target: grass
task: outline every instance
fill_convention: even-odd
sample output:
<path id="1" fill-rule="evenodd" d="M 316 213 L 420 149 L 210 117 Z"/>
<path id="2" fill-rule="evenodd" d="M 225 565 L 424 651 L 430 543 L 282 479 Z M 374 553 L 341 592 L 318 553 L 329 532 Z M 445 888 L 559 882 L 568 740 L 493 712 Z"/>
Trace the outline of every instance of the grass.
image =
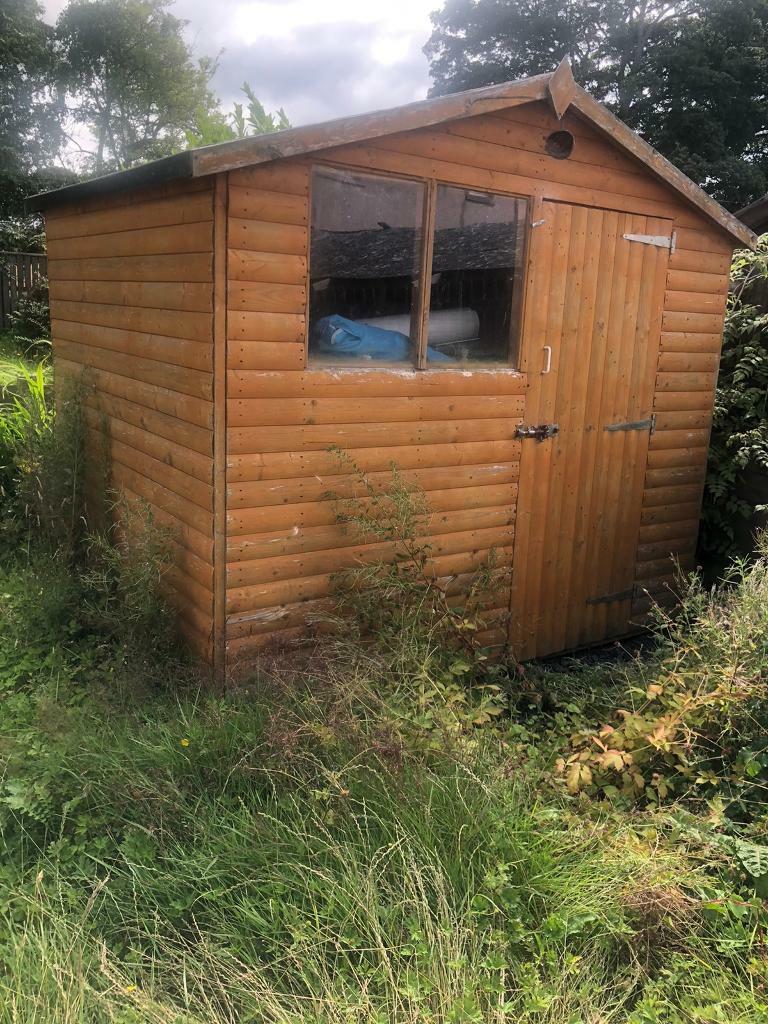
<path id="1" fill-rule="evenodd" d="M 163 540 L 149 519 L 124 517 L 121 536 L 84 534 L 77 512 L 77 430 L 54 429 L 43 378 L 26 374 L 19 399 L 0 413 L 5 522 L 0 550 L 0 1024 L 720 1024 L 768 1024 L 768 804 L 768 552 L 737 566 L 717 593 L 692 582 L 679 618 L 660 622 L 653 642 L 637 657 L 571 659 L 556 666 L 491 664 L 473 650 L 466 608 L 458 615 L 421 575 L 409 495 L 397 485 L 383 502 L 380 526 L 407 540 L 404 568 L 369 568 L 345 582 L 346 603 L 374 632 L 350 621 L 307 657 L 282 657 L 228 695 L 213 694 L 169 641 L 157 590 L 163 571 Z"/>
<path id="2" fill-rule="evenodd" d="M 24 378 L 25 374 L 35 371 L 37 364 L 35 360 L 30 359 L 20 350 L 14 337 L 7 333 L 0 333 L 0 402 L 6 392 L 12 391 L 15 385 Z"/>
<path id="3" fill-rule="evenodd" d="M 254 681 L 248 692 L 218 698 L 199 689 L 192 668 L 169 660 L 153 674 L 127 648 L 106 644 L 74 617 L 71 584 L 47 562 L 21 566 L 8 562 L 1 581 L 3 738 L 0 742 L 0 836 L 5 852 L 0 869 L 0 1022 L 41 1022 L 353 1024 L 446 1024 L 507 1021 L 555 1024 L 634 1024 L 768 1020 L 763 933 L 766 920 L 754 887 L 707 831 L 715 807 L 676 803 L 654 808 L 569 797 L 553 771 L 554 755 L 588 704 L 577 695 L 596 681 L 625 687 L 627 666 L 572 666 L 569 672 L 531 671 L 555 711 L 523 711 L 482 728 L 467 724 L 460 743 L 441 715 L 425 726 L 423 705 L 408 718 L 399 684 L 387 691 L 393 656 L 334 647 L 310 668 Z M 722 636 L 745 638 L 740 592 L 753 622 L 758 576 L 718 605 L 720 659 L 733 653 Z"/>

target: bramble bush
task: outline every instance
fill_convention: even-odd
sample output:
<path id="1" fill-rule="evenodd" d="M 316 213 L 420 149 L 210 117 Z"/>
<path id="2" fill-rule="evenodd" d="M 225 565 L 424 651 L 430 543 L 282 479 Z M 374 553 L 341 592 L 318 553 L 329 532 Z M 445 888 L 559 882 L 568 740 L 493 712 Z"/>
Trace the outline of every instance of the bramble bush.
<path id="1" fill-rule="evenodd" d="M 673 797 L 706 800 L 716 796 L 727 805 L 729 816 L 746 821 L 763 814 L 768 773 L 768 538 L 762 537 L 755 562 L 736 561 L 719 591 L 707 590 L 697 576 L 689 578 L 680 609 L 673 617 L 658 611 L 657 645 L 652 655 L 639 659 L 626 670 L 626 701 L 599 727 L 581 725 L 570 737 L 569 752 L 559 759 L 556 770 L 571 793 L 582 793 L 632 801 L 661 802 Z"/>

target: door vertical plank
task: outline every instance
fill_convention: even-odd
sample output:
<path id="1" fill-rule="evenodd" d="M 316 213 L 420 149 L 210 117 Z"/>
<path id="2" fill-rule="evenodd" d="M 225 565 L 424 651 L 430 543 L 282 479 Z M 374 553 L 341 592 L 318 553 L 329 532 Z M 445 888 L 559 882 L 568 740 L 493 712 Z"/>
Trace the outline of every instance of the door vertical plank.
<path id="1" fill-rule="evenodd" d="M 589 256 L 587 245 L 588 209 L 582 206 L 573 211 L 571 226 L 571 240 L 558 377 L 558 395 L 556 417 L 561 432 L 550 442 L 553 449 L 552 457 L 557 466 L 559 483 L 556 502 L 550 498 L 552 517 L 550 522 L 544 573 L 549 586 L 544 590 L 546 608 L 562 604 L 562 596 L 568 595 L 572 557 L 577 536 L 575 509 L 583 425 L 583 401 L 581 397 L 580 378 L 587 361 L 581 333 L 585 308 L 588 304 Z M 564 623 L 562 615 L 547 615 L 541 641 L 552 650 L 561 649 L 564 638 L 560 630 Z"/>
<path id="2" fill-rule="evenodd" d="M 545 591 L 549 591 L 545 565 L 554 505 L 558 503 L 559 468 L 553 457 L 552 442 L 523 441 L 523 446 L 535 466 L 533 489 L 528 495 L 531 502 L 532 530 L 529 554 L 530 570 L 526 595 L 529 641 L 525 648 L 531 656 L 541 650 L 540 634 L 546 627 L 550 607 L 546 603 Z M 551 373 L 540 376 L 540 389 L 539 422 L 552 423 L 556 408 L 560 373 L 561 345 L 570 249 L 570 232 L 572 208 L 554 204 L 551 208 L 554 232 L 548 313 L 546 327 L 546 343 L 552 346 Z"/>
<path id="3" fill-rule="evenodd" d="M 588 442 L 591 454 L 590 475 L 585 481 L 582 508 L 583 521 L 588 524 L 579 569 L 580 587 L 569 613 L 574 618 L 574 626 L 569 635 L 569 642 L 575 646 L 585 642 L 585 637 L 592 636 L 594 609 L 587 601 L 595 593 L 596 577 L 595 559 L 599 556 L 594 544 L 594 524 L 599 508 L 600 495 L 604 493 L 605 475 L 600 459 L 602 450 L 602 421 L 609 398 L 606 383 L 606 366 L 609 356 L 612 293 L 607 284 L 613 280 L 616 266 L 617 242 L 621 215 L 615 212 L 606 212 L 602 242 L 599 294 L 590 360 L 590 392 L 588 398 Z"/>
<path id="4" fill-rule="evenodd" d="M 621 351 L 621 329 L 626 312 L 625 299 L 629 266 L 629 246 L 620 237 L 628 230 L 626 215 L 619 215 L 618 219 L 612 279 L 603 284 L 610 293 L 603 372 L 602 394 L 596 441 L 599 471 L 589 519 L 590 526 L 589 557 L 590 590 L 589 599 L 608 593 L 608 573 L 606 569 L 606 553 L 612 540 L 607 512 L 610 489 L 610 465 L 611 443 L 616 435 L 604 433 L 604 426 L 615 419 L 616 393 L 619 382 Z M 586 627 L 581 639 L 581 643 L 589 643 L 591 638 L 599 636 L 604 628 L 604 607 L 600 605 L 588 605 L 586 610 Z"/>
<path id="5" fill-rule="evenodd" d="M 595 475 L 600 404 L 601 400 L 606 338 L 606 324 L 608 315 L 610 294 L 604 283 L 612 278 L 615 249 L 617 215 L 612 212 L 591 211 L 589 236 L 595 275 L 590 282 L 589 294 L 591 301 L 590 319 L 584 323 L 584 336 L 592 339 L 588 356 L 584 361 L 586 370 L 584 379 L 583 400 L 584 410 L 582 452 L 575 508 L 576 521 L 581 524 L 589 521 Z M 589 543 L 589 533 L 582 528 L 574 548 L 569 605 L 563 618 L 563 647 L 574 647 L 578 645 L 586 614 L 586 601 L 591 578 L 587 558 Z"/>
<path id="6" fill-rule="evenodd" d="M 547 341 L 551 273 L 555 225 L 552 209 L 539 202 L 533 206 L 532 221 L 536 223 L 531 240 L 527 275 L 520 367 L 527 375 L 527 389 L 525 409 L 525 423 L 542 423 L 542 390 L 548 379 L 541 374 L 544 345 Z M 516 518 L 511 587 L 509 635 L 513 650 L 520 657 L 531 656 L 533 632 L 528 615 L 530 607 L 531 553 L 533 541 L 533 509 L 530 503 L 522 505 L 518 502 Z M 519 490 L 524 488 L 526 494 L 531 495 L 536 487 L 539 465 L 536 455 L 525 442 L 521 447 L 520 476 Z"/>
<path id="7" fill-rule="evenodd" d="M 643 278 L 639 309 L 633 372 L 631 419 L 642 420 L 649 419 L 652 413 L 655 377 L 660 341 L 663 304 L 670 253 L 668 249 L 648 247 L 643 268 Z M 625 541 L 620 554 L 621 564 L 616 571 L 623 578 L 633 576 L 639 534 L 647 456 L 650 440 L 650 429 L 631 433 L 631 450 L 625 460 L 623 485 L 627 494 L 627 509 Z M 651 234 L 668 234 L 672 226 L 668 221 L 648 218 L 647 231 Z M 617 609 L 612 625 L 615 630 L 625 628 L 626 619 L 631 615 L 631 605 L 621 610 Z"/>
<path id="8" fill-rule="evenodd" d="M 618 331 L 618 362 L 610 417 L 604 425 L 629 420 L 631 377 L 636 339 L 637 313 L 640 294 L 643 262 L 648 247 L 621 239 L 621 245 L 628 253 L 623 309 Z M 626 589 L 629 581 L 620 577 L 617 571 L 617 553 L 625 544 L 626 525 L 618 512 L 626 507 L 622 499 L 623 463 L 629 444 L 627 431 L 603 432 L 606 451 L 606 466 L 608 482 L 604 512 L 604 531 L 605 543 L 601 559 L 603 593 L 616 593 Z M 626 602 L 611 602 L 598 605 L 597 623 L 600 635 L 610 636 L 617 603 L 628 615 Z M 625 220 L 625 233 L 645 233 L 646 218 L 629 214 Z"/>

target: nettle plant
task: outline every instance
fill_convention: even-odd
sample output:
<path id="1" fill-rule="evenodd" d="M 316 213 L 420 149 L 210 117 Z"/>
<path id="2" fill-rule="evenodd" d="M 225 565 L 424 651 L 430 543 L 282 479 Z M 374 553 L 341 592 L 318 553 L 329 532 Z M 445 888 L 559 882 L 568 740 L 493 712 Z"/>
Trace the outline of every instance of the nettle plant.
<path id="1" fill-rule="evenodd" d="M 350 475 L 351 495 L 328 494 L 335 503 L 337 523 L 361 545 L 356 563 L 334 576 L 339 615 L 335 623 L 345 645 L 367 652 L 374 651 L 385 671 L 395 705 L 401 696 L 403 714 L 427 734 L 456 737 L 495 720 L 506 710 L 507 702 L 500 682 L 508 669 L 489 655 L 484 635 L 490 628 L 504 623 L 498 609 L 498 594 L 508 582 L 509 569 L 499 566 L 493 550 L 475 571 L 441 576 L 429 537 L 429 509 L 426 494 L 407 480 L 393 463 L 385 479 L 362 471 L 349 456 L 336 451 L 341 467 Z"/>
<path id="2" fill-rule="evenodd" d="M 768 472 L 768 234 L 761 237 L 757 251 L 740 250 L 735 253 L 731 271 L 732 289 L 726 312 L 723 347 L 712 429 L 703 514 L 702 541 L 705 550 L 717 554 L 728 554 L 733 546 L 736 532 L 734 524 L 751 516 L 755 508 L 740 496 L 740 484 L 746 468 L 752 466 Z"/>

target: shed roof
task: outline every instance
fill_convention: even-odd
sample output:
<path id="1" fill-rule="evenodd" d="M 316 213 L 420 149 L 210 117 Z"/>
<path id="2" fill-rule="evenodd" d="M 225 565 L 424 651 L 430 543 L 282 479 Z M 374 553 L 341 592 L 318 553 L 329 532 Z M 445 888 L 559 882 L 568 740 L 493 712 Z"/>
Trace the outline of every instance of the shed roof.
<path id="1" fill-rule="evenodd" d="M 736 216 L 759 235 L 768 229 L 768 194 L 757 200 L 736 212 Z"/>
<path id="2" fill-rule="evenodd" d="M 739 243 L 753 247 L 757 241 L 753 232 L 575 83 L 567 58 L 551 73 L 420 101 L 403 106 L 188 150 L 147 164 L 34 196 L 26 201 L 29 211 L 41 211 L 96 196 L 178 179 L 193 178 L 320 151 L 350 143 L 435 125 L 443 122 L 547 99 L 558 118 L 572 109 L 646 167 L 650 174 L 663 181 Z"/>

